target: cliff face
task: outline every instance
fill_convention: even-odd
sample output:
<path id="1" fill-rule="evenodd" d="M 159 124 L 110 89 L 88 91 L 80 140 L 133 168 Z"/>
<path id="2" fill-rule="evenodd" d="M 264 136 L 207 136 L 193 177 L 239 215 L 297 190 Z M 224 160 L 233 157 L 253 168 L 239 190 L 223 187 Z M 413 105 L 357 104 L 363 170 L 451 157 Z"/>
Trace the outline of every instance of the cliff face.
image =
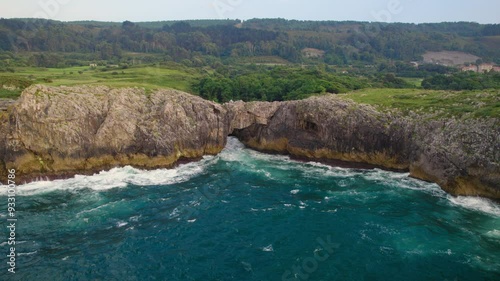
<path id="1" fill-rule="evenodd" d="M 410 170 L 412 176 L 437 183 L 446 191 L 452 194 L 461 195 L 482 196 L 500 200 L 500 119 L 487 119 L 463 120 L 446 119 L 416 123 L 413 141 L 417 149 L 413 152 Z"/>
<path id="2" fill-rule="evenodd" d="M 34 86 L 27 89 L 8 114 L 3 114 L 4 121 L 0 129 L 3 137 L 0 141 L 0 156 L 3 161 L 1 165 L 8 169 L 15 168 L 19 177 L 27 179 L 43 176 L 62 176 L 101 170 L 117 166 L 130 165 L 147 168 L 170 167 L 180 159 L 195 159 L 207 154 L 216 154 L 224 148 L 228 134 L 226 109 L 219 105 L 188 94 L 172 90 L 161 90 L 148 94 L 141 89 L 112 89 L 105 87 L 58 87 Z"/>
<path id="3" fill-rule="evenodd" d="M 387 168 L 404 170 L 409 167 L 408 155 L 411 149 L 408 145 L 409 130 L 406 125 L 395 122 L 394 118 L 376 111 L 370 107 L 340 100 L 341 99 L 312 98 L 304 101 L 295 101 L 278 104 L 269 104 L 261 103 L 255 104 L 255 108 L 259 110 L 253 114 L 260 115 L 262 120 L 247 126 L 232 125 L 235 129 L 233 133 L 249 146 L 260 150 L 281 153 L 285 153 L 300 157 L 315 159 L 327 159 L 370 164 Z M 229 103 L 228 108 L 232 113 L 235 109 Z M 267 115 L 268 119 L 264 122 L 262 117 Z M 240 114 L 234 113 L 235 116 L 245 115 L 245 112 Z M 249 110 L 246 114 L 253 113 Z"/>
<path id="4" fill-rule="evenodd" d="M 250 147 L 262 151 L 287 154 L 300 158 L 337 164 L 345 164 L 408 171 L 414 177 L 438 183 L 444 190 L 456 195 L 477 195 L 500 200 L 500 122 L 499 118 L 458 120 L 449 118 L 440 120 L 423 115 L 404 116 L 398 113 L 381 112 L 372 107 L 340 99 L 332 95 L 287 102 L 232 102 L 222 106 L 185 93 L 172 90 L 159 90 L 149 94 L 141 89 L 112 89 L 105 87 L 59 87 L 33 86 L 25 90 L 22 96 L 7 112 L 0 110 L 0 176 L 5 179 L 7 169 L 17 169 L 18 180 L 28 180 L 41 176 L 55 177 L 93 172 L 118 166 L 129 165 L 145 168 L 169 167 L 183 159 L 196 159 L 206 154 L 217 154 L 224 148 L 228 134 L 233 134 Z"/>
<path id="5" fill-rule="evenodd" d="M 248 146 L 258 150 L 292 155 L 302 158 L 328 162 L 335 160 L 366 164 L 388 169 L 407 170 L 414 177 L 438 183 L 444 190 L 456 195 L 478 195 L 500 200 L 500 128 L 498 119 L 482 120 L 433 120 L 421 115 L 406 117 L 396 113 L 383 113 L 370 106 L 362 105 L 339 99 L 334 96 L 311 97 L 306 100 L 271 104 L 261 103 L 248 104 L 243 107 L 232 104 L 226 104 L 231 116 L 243 116 L 247 122 L 241 122 L 241 119 L 230 117 L 232 132 Z M 254 115 L 257 122 L 250 122 Z"/>

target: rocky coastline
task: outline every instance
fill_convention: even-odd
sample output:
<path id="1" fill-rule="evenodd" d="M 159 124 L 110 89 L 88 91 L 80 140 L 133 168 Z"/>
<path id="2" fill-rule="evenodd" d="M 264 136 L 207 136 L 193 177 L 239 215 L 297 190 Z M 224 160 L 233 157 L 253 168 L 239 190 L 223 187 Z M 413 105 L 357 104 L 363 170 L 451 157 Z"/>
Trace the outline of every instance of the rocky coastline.
<path id="1" fill-rule="evenodd" d="M 432 118 L 426 114 L 408 116 L 395 112 L 382 112 L 369 105 L 363 105 L 341 99 L 333 95 L 310 98 L 306 100 L 286 102 L 279 105 L 262 103 L 249 103 L 241 110 L 241 105 L 227 105 L 229 113 L 237 119 L 244 118 L 247 122 L 238 121 L 232 133 L 249 147 L 260 151 L 292 155 L 299 158 L 323 162 L 340 161 L 399 171 L 408 171 L 412 177 L 439 184 L 442 189 L 453 195 L 479 196 L 500 200 L 500 120 L 494 118 L 457 120 L 453 118 Z"/>
<path id="2" fill-rule="evenodd" d="M 139 88 L 126 88 L 114 89 L 102 86 L 51 87 L 36 85 L 25 90 L 19 100 L 0 114 L 0 177 L 5 178 L 8 169 L 16 169 L 19 180 L 28 181 L 41 177 L 56 178 L 89 173 L 126 165 L 147 169 L 171 167 L 182 161 L 194 161 L 207 154 L 214 155 L 223 150 L 228 135 L 236 135 L 246 146 L 260 151 L 290 155 L 295 158 L 330 163 L 348 163 L 362 167 L 377 167 L 391 170 L 408 171 L 412 177 L 436 183 L 452 195 L 481 196 L 500 201 L 500 122 L 499 118 L 477 119 L 431 118 L 424 114 L 404 115 L 394 111 L 383 112 L 371 106 L 360 104 L 331 95 L 320 96 L 298 101 L 280 102 L 233 102 L 220 105 L 183 92 L 172 90 L 147 91 Z"/>
<path id="3" fill-rule="evenodd" d="M 27 181 L 41 177 L 55 178 L 71 176 L 75 174 L 86 174 L 119 166 L 129 165 L 140 168 L 149 169 L 175 166 L 178 161 L 196 160 L 207 154 L 215 155 L 224 148 L 228 134 L 226 124 L 226 111 L 222 106 L 185 93 L 173 90 L 160 90 L 150 93 L 138 88 L 116 89 L 101 86 L 57 87 L 50 87 L 38 85 L 26 89 L 19 100 L 10 109 L 8 113 L 2 115 L 0 148 L 1 168 L 2 173 L 6 173 L 7 169 L 16 169 L 18 180 Z"/>

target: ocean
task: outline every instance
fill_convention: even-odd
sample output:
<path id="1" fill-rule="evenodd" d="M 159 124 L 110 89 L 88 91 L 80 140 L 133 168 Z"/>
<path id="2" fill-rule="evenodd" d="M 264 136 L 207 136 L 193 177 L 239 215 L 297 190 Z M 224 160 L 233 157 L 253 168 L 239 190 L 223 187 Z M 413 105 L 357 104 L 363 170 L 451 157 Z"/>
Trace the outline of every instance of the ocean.
<path id="1" fill-rule="evenodd" d="M 312 162 L 297 162 L 286 156 L 269 155 L 246 149 L 236 138 L 229 138 L 227 147 L 218 156 L 206 156 L 200 161 L 181 165 L 176 168 L 145 171 L 129 167 L 117 168 L 90 176 L 77 176 L 68 180 L 42 181 L 18 186 L 16 196 L 16 274 L 8 272 L 9 228 L 2 226 L 0 280 L 240 280 L 500 280 L 500 206 L 491 200 L 469 197 L 453 197 L 442 191 L 437 185 L 410 178 L 407 174 L 384 171 L 338 168 Z M 0 196 L 2 225 L 8 225 L 7 196 L 4 185 Z"/>

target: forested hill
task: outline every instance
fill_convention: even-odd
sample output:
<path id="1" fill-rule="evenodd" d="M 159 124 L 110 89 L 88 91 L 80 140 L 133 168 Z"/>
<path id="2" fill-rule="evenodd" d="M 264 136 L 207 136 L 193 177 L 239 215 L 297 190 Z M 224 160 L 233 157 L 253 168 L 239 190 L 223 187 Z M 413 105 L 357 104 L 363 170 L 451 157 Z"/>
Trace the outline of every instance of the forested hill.
<path id="1" fill-rule="evenodd" d="M 486 25 L 464 22 L 452 23 L 420 24 L 352 22 L 320 21 L 301 21 L 278 19 L 253 19 L 242 23 L 237 20 L 206 20 L 179 22 L 170 21 L 160 22 L 135 23 L 127 21 L 122 23 L 90 22 L 63 22 L 47 20 L 19 19 L 0 19 L 0 61 L 7 57 L 13 61 L 17 61 L 15 57 L 8 54 L 29 54 L 35 57 L 16 63 L 33 64 L 38 66 L 53 67 L 62 62 L 56 58 L 69 53 L 86 54 L 82 56 L 75 56 L 74 61 L 63 59 L 64 63 L 77 64 L 79 60 L 99 60 L 120 63 L 128 53 L 159 54 L 163 60 L 183 61 L 188 59 L 194 64 L 205 64 L 214 59 L 272 56 L 294 63 L 312 63 L 317 62 L 331 65 L 376 64 L 386 61 L 420 61 L 426 51 L 461 51 L 480 57 L 483 61 L 500 64 L 500 24 Z M 39 52 L 55 53 L 55 58 L 41 60 L 35 56 Z"/>

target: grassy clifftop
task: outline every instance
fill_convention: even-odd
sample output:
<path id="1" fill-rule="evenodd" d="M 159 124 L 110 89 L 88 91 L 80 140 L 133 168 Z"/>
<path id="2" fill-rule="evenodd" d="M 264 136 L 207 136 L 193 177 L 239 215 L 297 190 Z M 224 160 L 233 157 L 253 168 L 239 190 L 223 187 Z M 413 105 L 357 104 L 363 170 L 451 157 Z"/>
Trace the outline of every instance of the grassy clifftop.
<path id="1" fill-rule="evenodd" d="M 97 85 L 101 85 L 113 87 L 141 87 L 149 90 L 161 88 L 170 88 L 189 92 L 191 84 L 196 77 L 200 76 L 200 73 L 191 68 L 187 68 L 177 65 L 174 67 L 155 66 L 123 68 L 119 67 L 104 67 L 92 68 L 87 66 L 83 67 L 60 68 L 46 68 L 24 67 L 17 68 L 15 73 L 2 73 L 0 79 L 0 98 L 16 98 L 21 94 L 21 90 L 30 85 L 19 85 L 11 81 L 26 81 L 30 84 L 42 84 L 54 86 Z"/>
<path id="2" fill-rule="evenodd" d="M 491 117 L 500 118 L 500 90 L 466 91 L 443 91 L 412 89 L 364 89 L 359 91 L 338 95 L 344 99 L 350 99 L 358 103 L 369 104 L 383 110 L 398 109 L 407 114 L 412 112 L 419 113 L 427 113 L 435 117 L 484 118 Z"/>
<path id="3" fill-rule="evenodd" d="M 148 92 L 163 88 L 171 88 L 188 92 L 196 92 L 193 86 L 194 82 L 202 80 L 213 69 L 186 67 L 179 64 L 172 65 L 131 67 L 107 66 L 91 67 L 49 68 L 20 67 L 13 73 L 1 73 L 0 78 L 0 98 L 11 99 L 16 99 L 26 87 L 32 84 L 42 84 L 54 86 L 97 85 L 103 85 L 115 88 L 132 87 L 145 88 Z M 445 90 L 426 90 L 419 88 L 394 89 L 390 88 L 371 88 L 378 87 L 368 80 L 359 81 L 352 77 L 338 76 L 346 83 L 364 82 L 361 86 L 368 88 L 337 95 L 344 99 L 350 99 L 358 103 L 373 105 L 382 110 L 388 110 L 397 109 L 406 114 L 415 113 L 424 113 L 429 116 L 440 117 L 477 118 L 500 117 L 500 90 L 449 91 Z M 229 78 L 207 80 L 204 90 L 210 90 L 209 96 L 204 92 L 197 93 L 203 97 L 208 98 L 215 95 L 230 94 L 226 99 L 238 100 L 255 93 L 270 98 L 274 92 L 282 91 L 286 93 L 284 97 L 290 96 L 293 91 L 308 91 L 304 98 L 313 94 L 315 89 L 336 82 L 328 79 L 329 76 L 315 76 L 314 72 L 297 72 L 292 68 L 279 68 L 269 72 L 257 72 L 263 75 L 246 75 L 245 73 Z M 330 90 L 322 88 L 324 94 Z M 239 95 L 230 95 L 236 91 Z M 308 82 L 313 83 L 306 88 Z M 276 86 L 282 86 L 279 90 Z"/>

